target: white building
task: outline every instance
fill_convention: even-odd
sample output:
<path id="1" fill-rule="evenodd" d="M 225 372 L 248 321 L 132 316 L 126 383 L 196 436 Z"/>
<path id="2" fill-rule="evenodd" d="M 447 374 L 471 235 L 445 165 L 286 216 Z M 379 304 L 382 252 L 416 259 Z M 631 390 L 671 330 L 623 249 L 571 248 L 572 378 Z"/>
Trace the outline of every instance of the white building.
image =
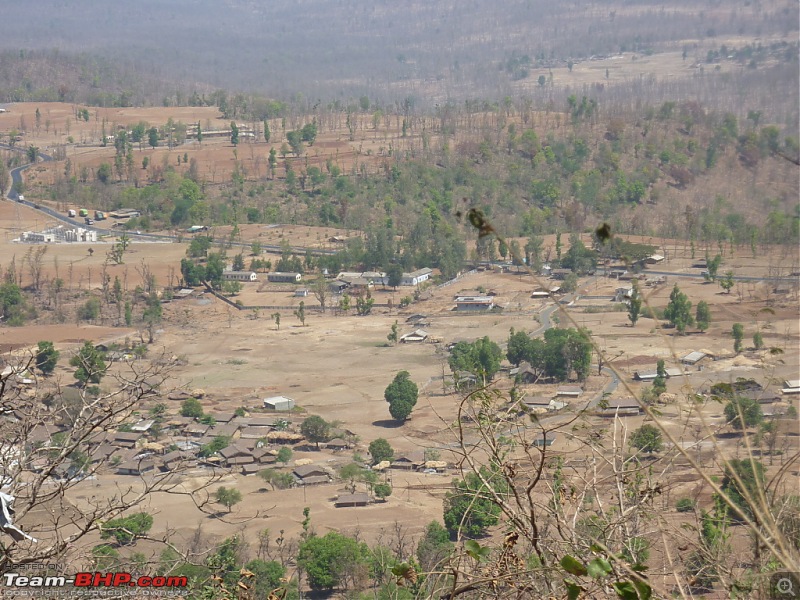
<path id="1" fill-rule="evenodd" d="M 300 282 L 301 278 L 301 273 L 283 272 L 270 272 L 267 277 L 269 282 L 286 283 L 295 283 Z"/>
<path id="2" fill-rule="evenodd" d="M 224 281 L 236 281 L 253 282 L 257 281 L 257 274 L 252 271 L 224 271 L 222 275 Z"/>
<path id="3" fill-rule="evenodd" d="M 429 279 L 433 271 L 429 268 L 422 268 L 410 273 L 402 273 L 400 286 L 415 286 Z"/>
<path id="4" fill-rule="evenodd" d="M 292 410 L 295 406 L 295 402 L 293 399 L 283 396 L 277 396 L 263 399 L 263 405 L 265 409 L 280 411 L 287 411 Z"/>

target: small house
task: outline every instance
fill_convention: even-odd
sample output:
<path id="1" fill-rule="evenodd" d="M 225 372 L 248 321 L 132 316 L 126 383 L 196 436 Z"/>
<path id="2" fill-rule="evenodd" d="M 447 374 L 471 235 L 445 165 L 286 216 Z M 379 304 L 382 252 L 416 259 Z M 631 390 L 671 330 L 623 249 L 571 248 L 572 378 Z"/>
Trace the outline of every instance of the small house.
<path id="1" fill-rule="evenodd" d="M 600 416 L 638 416 L 641 412 L 641 407 L 636 399 L 630 398 L 632 399 L 620 399 L 608 401 L 607 406 L 599 411 Z"/>
<path id="2" fill-rule="evenodd" d="M 154 425 L 155 421 L 153 420 L 142 420 L 131 426 L 131 431 L 135 433 L 142 433 L 146 432 Z"/>
<path id="3" fill-rule="evenodd" d="M 429 335 L 423 329 L 418 329 L 414 331 L 400 336 L 400 343 L 420 343 L 425 342 Z"/>
<path id="4" fill-rule="evenodd" d="M 329 282 L 329 288 L 332 293 L 337 294 L 341 294 L 349 287 L 349 283 L 345 281 L 337 279 Z"/>
<path id="5" fill-rule="evenodd" d="M 296 466 L 292 473 L 297 485 L 313 485 L 329 483 L 331 480 L 330 474 L 322 467 L 311 465 Z"/>
<path id="6" fill-rule="evenodd" d="M 574 272 L 570 269 L 552 269 L 550 275 L 553 279 L 560 280 L 564 280 L 570 275 Z"/>
<path id="7" fill-rule="evenodd" d="M 209 429 L 209 426 L 201 423 L 195 423 L 186 427 L 183 432 L 185 436 L 196 438 L 200 438 L 204 436 Z"/>
<path id="8" fill-rule="evenodd" d="M 180 450 L 176 450 L 166 454 L 161 457 L 161 463 L 160 470 L 165 472 L 174 470 L 180 466 L 188 465 L 191 459 L 191 457 L 185 452 Z"/>
<path id="9" fill-rule="evenodd" d="M 412 452 L 410 453 L 401 455 L 395 458 L 391 464 L 391 468 L 402 470 L 418 470 L 425 462 L 423 452 Z"/>
<path id="10" fill-rule="evenodd" d="M 257 274 L 252 271 L 224 271 L 222 274 L 223 281 L 255 282 L 257 281 Z"/>
<path id="11" fill-rule="evenodd" d="M 339 495 L 333 504 L 337 507 L 348 507 L 367 506 L 369 503 L 369 495 L 363 492 Z"/>
<path id="12" fill-rule="evenodd" d="M 557 396 L 570 397 L 580 397 L 583 393 L 583 389 L 579 386 L 559 386 L 556 391 Z"/>
<path id="13" fill-rule="evenodd" d="M 701 351 L 693 351 L 680 359 L 682 364 L 691 365 L 695 365 L 699 363 L 703 360 L 709 356 Z"/>
<path id="14" fill-rule="evenodd" d="M 142 433 L 126 432 L 116 432 L 110 443 L 116 446 L 127 448 L 134 448 L 136 444 L 142 437 Z"/>
<path id="15" fill-rule="evenodd" d="M 461 312 L 470 311 L 486 311 L 492 309 L 494 306 L 493 298 L 489 296 L 461 296 L 456 299 L 456 310 Z"/>
<path id="16" fill-rule="evenodd" d="M 424 268 L 408 273 L 402 273 L 400 286 L 416 286 L 429 279 L 433 272 L 431 268 Z"/>
<path id="17" fill-rule="evenodd" d="M 155 469 L 155 463 L 151 460 L 143 459 L 141 460 L 132 460 L 124 462 L 118 465 L 116 472 L 122 475 L 141 475 L 147 472 Z"/>
<path id="18" fill-rule="evenodd" d="M 272 272 L 267 275 L 268 281 L 274 283 L 299 283 L 302 277 L 300 273 L 288 272 Z"/>
<path id="19" fill-rule="evenodd" d="M 541 448 L 544 447 L 551 447 L 555 439 L 555 434 L 552 433 L 546 436 L 542 435 L 535 437 L 532 442 L 533 446 Z"/>
<path id="20" fill-rule="evenodd" d="M 309 294 L 309 290 L 306 288 L 299 288 L 294 291 L 294 297 L 307 297 Z"/>
<path id="21" fill-rule="evenodd" d="M 335 451 L 340 451 L 348 449 L 350 446 L 346 441 L 340 438 L 334 438 L 326 443 L 326 448 Z"/>
<path id="22" fill-rule="evenodd" d="M 288 411 L 294 409 L 295 405 L 295 401 L 293 399 L 283 396 L 278 396 L 274 397 L 270 397 L 263 400 L 263 406 L 265 409 L 279 411 Z"/>
<path id="23" fill-rule="evenodd" d="M 800 394 L 800 380 L 785 380 L 783 384 L 782 392 L 784 395 L 793 394 Z"/>

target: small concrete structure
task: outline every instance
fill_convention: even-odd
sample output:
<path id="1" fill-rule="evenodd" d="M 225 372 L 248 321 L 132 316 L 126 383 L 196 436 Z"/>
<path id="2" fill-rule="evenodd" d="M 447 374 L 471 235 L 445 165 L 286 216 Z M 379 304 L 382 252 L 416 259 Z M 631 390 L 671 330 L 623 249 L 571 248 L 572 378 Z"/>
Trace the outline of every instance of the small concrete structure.
<path id="1" fill-rule="evenodd" d="M 143 459 L 144 460 L 133 460 L 124 462 L 117 466 L 117 473 L 124 475 L 141 475 L 147 472 L 155 469 L 155 461 Z"/>
<path id="2" fill-rule="evenodd" d="M 292 410 L 295 406 L 295 402 L 293 399 L 283 396 L 277 396 L 263 399 L 263 407 L 270 410 L 283 411 L 287 411 Z"/>
<path id="3" fill-rule="evenodd" d="M 330 475 L 326 470 L 321 467 L 310 465 L 297 466 L 292 472 L 297 485 L 314 485 L 328 483 L 331 481 Z"/>
<path id="4" fill-rule="evenodd" d="M 557 396 L 574 397 L 580 397 L 583 393 L 583 389 L 579 386 L 562 386 L 558 387 L 556 392 Z"/>
<path id="5" fill-rule="evenodd" d="M 641 412 L 641 407 L 636 399 L 619 399 L 609 401 L 606 408 L 601 409 L 598 414 L 601 416 L 638 416 Z"/>

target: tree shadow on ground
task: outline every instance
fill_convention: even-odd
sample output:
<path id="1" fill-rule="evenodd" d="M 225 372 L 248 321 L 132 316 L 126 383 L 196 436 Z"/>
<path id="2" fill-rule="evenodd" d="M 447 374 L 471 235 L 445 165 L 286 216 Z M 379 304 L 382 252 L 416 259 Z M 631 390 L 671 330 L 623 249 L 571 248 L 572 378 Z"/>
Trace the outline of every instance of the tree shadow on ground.
<path id="1" fill-rule="evenodd" d="M 403 421 L 399 421 L 394 419 L 387 419 L 383 420 L 378 420 L 373 422 L 372 425 L 378 427 L 382 427 L 392 429 L 401 427 L 404 423 Z"/>

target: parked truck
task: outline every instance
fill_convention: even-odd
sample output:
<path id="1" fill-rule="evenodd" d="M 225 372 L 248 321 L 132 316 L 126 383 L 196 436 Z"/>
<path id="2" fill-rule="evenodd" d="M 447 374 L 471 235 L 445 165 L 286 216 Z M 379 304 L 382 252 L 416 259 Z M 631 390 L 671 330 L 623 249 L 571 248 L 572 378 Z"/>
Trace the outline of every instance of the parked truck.
<path id="1" fill-rule="evenodd" d="M 73 209 L 69 209 L 67 212 L 68 217 L 70 217 L 72 218 L 76 217 L 76 211 Z"/>
<path id="2" fill-rule="evenodd" d="M 107 219 L 106 218 L 106 214 L 102 211 L 96 210 L 94 214 L 95 220 L 99 221 Z"/>
<path id="3" fill-rule="evenodd" d="M 82 209 L 84 208 L 80 209 L 79 209 L 78 213 L 80 217 L 88 217 L 89 213 L 90 212 L 86 209 Z"/>

